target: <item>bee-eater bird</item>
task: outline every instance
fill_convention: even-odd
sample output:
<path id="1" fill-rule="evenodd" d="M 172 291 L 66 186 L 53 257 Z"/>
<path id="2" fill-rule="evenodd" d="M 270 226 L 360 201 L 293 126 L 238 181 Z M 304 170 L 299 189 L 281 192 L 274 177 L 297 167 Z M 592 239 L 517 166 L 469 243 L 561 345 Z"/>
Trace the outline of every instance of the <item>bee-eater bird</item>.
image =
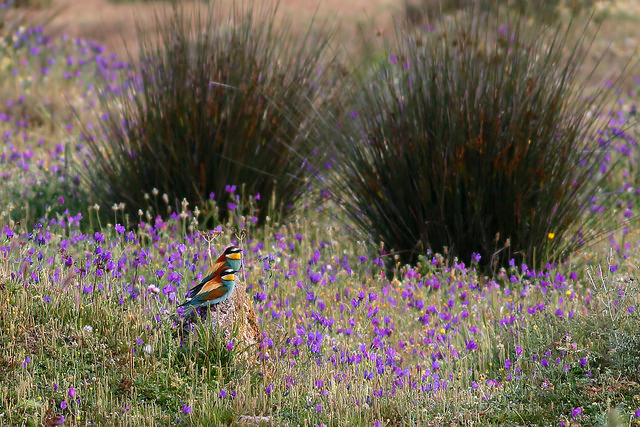
<path id="1" fill-rule="evenodd" d="M 198 285 L 189 290 L 187 296 L 192 297 L 201 290 L 202 287 L 213 278 L 217 271 L 224 267 L 228 267 L 237 272 L 241 269 L 242 251 L 238 246 L 228 246 L 213 264 L 207 274 Z"/>
<path id="2" fill-rule="evenodd" d="M 231 296 L 235 283 L 235 270 L 226 266 L 221 266 L 212 276 L 209 280 L 200 283 L 189 291 L 190 297 L 182 304 L 178 307 L 192 308 L 195 309 L 201 307 L 214 305 L 222 302 L 226 300 Z"/>

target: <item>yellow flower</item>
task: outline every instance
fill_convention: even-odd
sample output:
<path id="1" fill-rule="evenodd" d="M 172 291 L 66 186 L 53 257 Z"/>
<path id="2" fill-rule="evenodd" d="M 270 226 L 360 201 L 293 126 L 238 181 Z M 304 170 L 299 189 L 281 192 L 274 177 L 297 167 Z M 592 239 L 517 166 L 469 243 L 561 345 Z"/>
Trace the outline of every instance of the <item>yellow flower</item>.
<path id="1" fill-rule="evenodd" d="M 555 234 L 551 232 L 548 234 L 548 238 L 550 239 L 554 239 L 555 235 Z"/>

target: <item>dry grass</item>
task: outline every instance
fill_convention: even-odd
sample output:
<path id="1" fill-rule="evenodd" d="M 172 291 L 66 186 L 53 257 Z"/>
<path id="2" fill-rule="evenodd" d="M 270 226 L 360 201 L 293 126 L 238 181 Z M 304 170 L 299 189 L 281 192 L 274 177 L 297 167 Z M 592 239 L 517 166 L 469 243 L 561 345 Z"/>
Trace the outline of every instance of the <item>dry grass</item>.
<path id="1" fill-rule="evenodd" d="M 135 52 L 136 22 L 140 24 L 143 30 L 153 32 L 154 13 L 170 7 L 170 3 L 162 1 L 119 3 L 114 3 L 107 0 L 87 0 L 80 2 L 73 0 L 53 0 L 50 9 L 59 11 L 58 15 L 47 25 L 50 32 L 66 33 L 71 36 L 92 39 L 105 45 L 108 51 L 124 53 L 126 47 Z M 350 47 L 358 47 L 358 27 L 364 28 L 365 34 L 391 33 L 392 17 L 402 10 L 402 2 L 398 0 L 353 0 L 345 3 L 339 0 L 281 0 L 280 5 L 283 18 L 291 18 L 300 24 L 300 29 L 304 30 L 315 16 L 317 21 L 324 22 L 326 27 L 338 27 L 340 35 L 339 41 Z M 187 11 L 196 8 L 199 2 L 187 1 L 182 3 Z M 225 5 L 231 5 L 233 0 L 220 0 Z M 31 14 L 41 14 L 47 11 L 38 11 Z M 264 3 L 264 0 L 259 0 L 255 3 Z"/>

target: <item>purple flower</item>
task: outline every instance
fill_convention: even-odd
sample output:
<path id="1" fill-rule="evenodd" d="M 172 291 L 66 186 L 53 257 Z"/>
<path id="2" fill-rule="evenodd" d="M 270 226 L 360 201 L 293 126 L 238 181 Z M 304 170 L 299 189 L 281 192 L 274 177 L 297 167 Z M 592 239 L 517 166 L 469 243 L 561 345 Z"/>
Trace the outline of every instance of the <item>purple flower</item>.
<path id="1" fill-rule="evenodd" d="M 640 418 L 640 409 L 636 410 L 635 411 L 634 416 L 638 418 Z"/>
<path id="2" fill-rule="evenodd" d="M 582 409 L 581 407 L 577 407 L 572 409 L 572 414 L 571 412 L 572 419 L 574 419 L 578 417 L 579 415 L 580 417 L 582 413 Z"/>
<path id="3" fill-rule="evenodd" d="M 3 231 L 7 238 L 11 239 L 14 235 L 14 233 L 12 229 L 7 226 L 9 225 L 5 225 Z"/>
<path id="4" fill-rule="evenodd" d="M 232 341 L 230 341 L 227 345 L 226 347 L 228 351 L 231 351 L 232 350 L 234 346 L 234 342 Z"/>
<path id="5" fill-rule="evenodd" d="M 26 367 L 30 362 L 31 364 L 32 358 L 31 360 L 30 356 L 27 356 L 23 363 L 23 368 L 27 368 Z"/>
<path id="6" fill-rule="evenodd" d="M 316 264 L 318 261 L 320 257 L 320 251 L 316 249 L 314 252 L 313 257 L 309 261 L 309 265 Z"/>
<path id="7" fill-rule="evenodd" d="M 468 351 L 472 351 L 477 349 L 477 345 L 473 339 L 468 339 L 470 340 L 465 340 L 466 348 Z"/>
<path id="8" fill-rule="evenodd" d="M 179 283 L 182 278 L 180 274 L 174 271 L 170 272 L 167 279 L 170 282 L 175 283 Z"/>
<path id="9" fill-rule="evenodd" d="M 59 415 L 57 419 L 57 422 L 55 422 L 59 425 L 62 425 L 64 423 L 65 419 L 64 415 Z"/>
<path id="10" fill-rule="evenodd" d="M 68 390 L 68 395 L 70 398 L 74 398 L 76 394 L 76 389 L 74 387 L 70 387 Z"/>
<path id="11" fill-rule="evenodd" d="M 67 404 L 66 401 L 62 400 L 64 401 L 61 401 L 60 406 L 61 409 L 65 409 L 67 408 Z"/>
<path id="12" fill-rule="evenodd" d="M 222 398 L 226 397 L 227 394 L 225 389 L 222 389 L 219 393 L 219 397 Z"/>
<path id="13" fill-rule="evenodd" d="M 118 234 L 124 234 L 125 230 L 125 227 L 118 223 L 118 224 L 115 225 L 115 229 Z"/>
<path id="14" fill-rule="evenodd" d="M 192 410 L 192 409 L 191 405 L 182 404 L 182 412 L 185 414 L 190 414 Z"/>
<path id="15" fill-rule="evenodd" d="M 267 395 L 271 395 L 273 388 L 273 383 L 271 383 L 265 388 L 265 393 L 266 391 Z"/>

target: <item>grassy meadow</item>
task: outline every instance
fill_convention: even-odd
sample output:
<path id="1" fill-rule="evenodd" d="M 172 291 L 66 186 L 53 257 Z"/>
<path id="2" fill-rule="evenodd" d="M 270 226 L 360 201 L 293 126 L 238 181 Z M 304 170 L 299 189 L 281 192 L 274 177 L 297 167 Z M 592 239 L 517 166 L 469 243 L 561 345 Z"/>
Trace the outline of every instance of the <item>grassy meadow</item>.
<path id="1" fill-rule="evenodd" d="M 573 113 L 582 98 L 556 82 L 532 79 L 506 84 L 518 71 L 487 74 L 504 85 L 505 99 L 524 99 L 533 108 L 515 116 L 522 123 L 538 113 L 544 119 L 522 132 L 524 143 L 495 151 L 521 159 L 535 137 L 545 140 L 539 159 L 552 160 L 578 147 L 581 154 L 543 170 L 548 163 L 514 169 L 495 160 L 485 162 L 511 171 L 507 178 L 542 196 L 515 213 L 508 206 L 480 225 L 491 233 L 476 250 L 467 227 L 435 242 L 433 229 L 413 239 L 422 244 L 397 248 L 382 230 L 390 218 L 402 226 L 403 238 L 430 220 L 415 213 L 448 196 L 407 178 L 407 190 L 386 191 L 384 170 L 359 176 L 357 166 L 374 157 L 399 177 L 407 169 L 442 175 L 415 146 L 407 155 L 393 141 L 425 142 L 406 129 L 423 117 L 403 110 L 431 105 L 393 91 L 418 84 L 405 74 L 426 51 L 362 52 L 373 68 L 357 69 L 338 54 L 340 39 L 327 49 L 310 31 L 304 44 L 273 48 L 279 61 L 259 56 L 280 39 L 277 27 L 254 45 L 248 29 L 245 44 L 230 36 L 235 50 L 200 61 L 212 46 L 206 42 L 162 56 L 156 43 L 144 44 L 138 59 L 115 54 L 96 41 L 61 35 L 17 21 L 0 29 L 0 407 L 0 425 L 299 425 L 303 426 L 496 425 L 640 425 L 640 155 L 636 79 L 627 75 L 620 83 L 599 83 L 583 89 L 604 102 Z M 243 248 L 243 266 L 236 280 L 251 300 L 262 333 L 256 345 L 245 342 L 237 329 L 218 333 L 215 312 L 186 328 L 177 310 L 187 291 L 206 275 L 209 261 L 231 243 Z M 451 116 L 479 116 L 472 100 L 461 90 L 456 112 L 437 116 L 450 130 L 442 138 L 460 135 L 490 153 L 493 140 L 459 131 Z M 233 54 L 248 58 L 241 74 L 219 72 L 217 81 L 249 94 L 235 99 L 219 84 L 187 94 L 190 85 L 208 79 L 207 67 L 225 69 Z M 471 174 L 470 180 L 441 183 L 446 188 L 497 175 L 467 166 L 484 162 L 451 145 L 460 176 Z M 546 65 L 522 70 L 557 76 L 538 51 L 548 46 L 541 41 L 519 59 L 537 58 Z M 503 186 L 474 200 L 467 186 L 462 198 L 500 207 Z M 372 125 L 394 99 L 401 99 L 401 112 L 379 127 Z M 456 57 L 461 41 L 447 53 L 464 68 L 486 52 Z M 215 150 L 229 154 L 199 169 L 190 154 L 214 157 Z M 495 234 L 492 227 L 507 227 L 509 219 L 532 233 Z M 350 143 L 380 149 L 341 163 L 340 156 L 354 156 Z M 565 109 L 546 109 L 559 94 L 573 100 Z M 571 208 L 550 205 L 541 218 L 532 212 L 548 200 L 558 200 Z M 502 126 L 490 120 L 490 112 L 483 109 L 479 129 Z M 404 212 L 382 210 L 399 193 Z M 558 136 L 560 124 L 574 130 L 576 143 Z M 2 5 L 0 20 L 18 19 L 7 3 Z M 379 208 L 377 212 L 345 209 L 360 203 Z M 274 164 L 269 145 L 288 154 Z M 598 184 L 583 193 L 576 177 Z M 439 29 L 418 28 L 422 42 Z M 365 86 L 381 97 L 352 95 Z M 215 132 L 202 124 L 215 116 Z M 495 59 L 512 51 L 495 47 Z M 286 169 L 293 158 L 302 162 L 299 168 Z M 375 86 L 379 70 L 388 84 Z M 315 121 L 318 108 L 332 112 Z M 318 147 L 336 148 L 326 158 Z M 607 19 L 622 19 L 614 7 Z M 248 166 L 252 168 L 238 173 L 231 165 Z M 526 44 L 525 30 L 513 37 Z M 172 32 L 159 37 L 168 47 Z M 450 71 L 462 82 L 467 72 Z M 181 157 L 182 144 L 194 150 Z M 179 68 L 190 61 L 202 68 Z M 167 91 L 164 76 L 176 84 Z M 207 185 L 192 191 L 191 181 Z M 172 179 L 179 170 L 189 179 Z M 348 187 L 362 177 L 363 187 Z M 296 70 L 292 80 L 281 71 Z M 395 119 L 406 113 L 408 124 Z"/>

